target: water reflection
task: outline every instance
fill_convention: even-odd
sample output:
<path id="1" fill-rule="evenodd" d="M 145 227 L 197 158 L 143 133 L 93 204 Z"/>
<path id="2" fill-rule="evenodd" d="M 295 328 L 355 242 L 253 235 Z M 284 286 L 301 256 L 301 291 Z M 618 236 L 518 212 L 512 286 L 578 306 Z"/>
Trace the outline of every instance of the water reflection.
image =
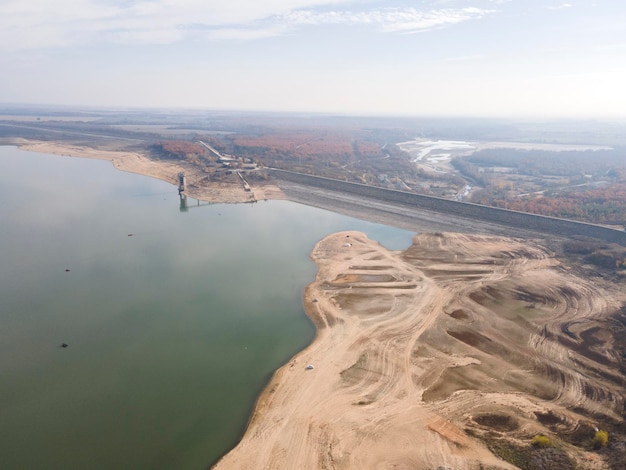
<path id="1" fill-rule="evenodd" d="M 188 212 L 189 209 L 199 207 L 214 205 L 216 203 L 202 201 L 189 198 L 187 196 L 185 193 L 179 192 L 179 212 Z M 195 204 L 189 204 L 188 199 L 195 201 Z"/>
<path id="2" fill-rule="evenodd" d="M 179 208 L 180 212 L 187 212 L 188 210 L 187 198 L 186 194 L 179 192 L 179 196 L 180 200 Z"/>

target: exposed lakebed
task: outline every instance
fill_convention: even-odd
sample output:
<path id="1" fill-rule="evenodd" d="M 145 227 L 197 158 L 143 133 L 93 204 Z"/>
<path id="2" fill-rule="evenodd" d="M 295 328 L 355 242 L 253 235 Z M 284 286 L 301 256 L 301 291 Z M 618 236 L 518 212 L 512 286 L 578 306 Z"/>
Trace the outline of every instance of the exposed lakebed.
<path id="1" fill-rule="evenodd" d="M 206 468 L 239 440 L 255 399 L 272 372 L 310 342 L 315 332 L 302 310 L 302 290 L 315 277 L 315 267 L 308 257 L 315 242 L 329 233 L 346 229 L 363 231 L 389 248 L 400 249 L 408 247 L 412 233 L 285 201 L 273 201 L 236 205 L 188 203 L 189 210 L 181 212 L 176 188 L 164 182 L 115 170 L 108 162 L 23 152 L 13 147 L 0 147 L 0 325 L 0 466 L 6 468 Z"/>

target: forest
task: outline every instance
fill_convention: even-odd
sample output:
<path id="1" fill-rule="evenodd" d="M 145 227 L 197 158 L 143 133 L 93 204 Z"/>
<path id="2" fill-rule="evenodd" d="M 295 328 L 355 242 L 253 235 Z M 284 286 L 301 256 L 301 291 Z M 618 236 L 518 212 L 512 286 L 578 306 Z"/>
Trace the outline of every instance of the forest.
<path id="1" fill-rule="evenodd" d="M 196 143 L 178 140 L 174 140 L 170 141 L 163 141 L 156 143 L 152 146 L 152 151 L 157 155 L 163 158 L 178 159 L 193 159 L 205 155 L 206 151 L 204 147 Z"/>
<path id="2" fill-rule="evenodd" d="M 610 150 L 568 151 L 548 151 L 505 149 L 490 149 L 477 152 L 470 156 L 456 159 L 452 162 L 456 170 L 482 188 L 473 193 L 470 202 L 549 216 L 560 217 L 594 223 L 622 226 L 626 224 L 626 148 L 617 148 Z"/>
<path id="3" fill-rule="evenodd" d="M 385 145 L 386 140 L 383 132 L 358 128 L 337 128 L 322 126 L 307 128 L 257 128 L 251 133 L 238 133 L 219 136 L 203 136 L 202 139 L 221 152 L 245 158 L 250 158 L 264 166 L 361 183 L 403 190 L 412 189 L 409 184 L 419 181 L 419 173 L 415 167 L 395 145 Z"/>

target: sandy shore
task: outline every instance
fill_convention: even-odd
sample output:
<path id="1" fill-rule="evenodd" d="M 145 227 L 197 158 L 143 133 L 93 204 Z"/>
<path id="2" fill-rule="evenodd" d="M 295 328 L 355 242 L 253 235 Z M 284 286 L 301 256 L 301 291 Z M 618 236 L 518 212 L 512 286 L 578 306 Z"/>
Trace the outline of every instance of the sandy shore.
<path id="1" fill-rule="evenodd" d="M 617 371 L 616 337 L 607 326 L 613 313 L 626 301 L 620 289 L 602 289 L 558 263 L 547 249 L 528 241 L 495 236 L 442 233 L 418 235 L 409 249 L 401 252 L 389 251 L 359 232 L 344 232 L 327 236 L 316 245 L 310 257 L 318 264 L 318 275 L 305 291 L 304 308 L 318 329 L 314 342 L 277 371 L 258 400 L 246 432 L 238 446 L 221 459 L 214 469 L 336 469 L 515 469 L 488 450 L 488 442 L 502 441 L 509 445 L 527 446 L 534 434 L 548 435 L 584 469 L 608 468 L 598 455 L 570 444 L 566 437 L 583 429 L 603 428 L 606 421 L 619 420 L 626 390 Z M 101 150 L 55 143 L 17 142 L 23 150 L 112 161 L 115 168 L 157 178 L 176 185 L 178 172 L 190 169 L 171 162 L 155 162 L 138 153 Z M 215 202 L 248 202 L 251 195 L 240 188 L 214 186 L 188 188 L 189 197 Z M 284 197 L 277 187 L 254 188 L 253 199 L 272 199 Z"/>
<path id="2" fill-rule="evenodd" d="M 104 150 L 55 142 L 30 141 L 21 139 L 17 139 L 12 142 L 22 150 L 81 158 L 90 158 L 110 161 L 117 169 L 159 179 L 176 186 L 178 185 L 178 172 L 184 172 L 189 175 L 195 173 L 197 169 L 181 163 L 166 161 L 155 161 L 140 153 L 123 151 Z M 284 196 L 278 187 L 274 185 L 252 186 L 252 192 L 246 192 L 238 181 L 236 184 L 200 181 L 194 181 L 194 178 L 188 177 L 188 187 L 185 193 L 190 197 L 206 202 L 227 203 L 253 202 L 268 199 L 284 199 Z"/>
<path id="3" fill-rule="evenodd" d="M 305 309 L 318 327 L 316 341 L 276 372 L 258 401 L 247 430 L 239 445 L 216 464 L 215 469 L 360 469 L 515 468 L 490 452 L 481 436 L 492 440 L 494 436 L 527 445 L 534 434 L 554 435 L 549 426 L 538 418 L 549 412 L 559 417 L 563 434 L 587 418 L 571 411 L 573 407 L 617 419 L 622 402 L 621 388 L 610 380 L 591 380 L 582 376 L 580 363 L 561 342 L 550 339 L 562 333 L 562 323 L 583 320 L 597 327 L 621 301 L 562 269 L 548 251 L 525 241 L 506 238 L 455 234 L 426 234 L 417 236 L 413 246 L 404 252 L 390 252 L 358 231 L 331 234 L 316 245 L 311 256 L 320 268 L 314 282 L 305 290 Z M 604 468 L 599 456 L 561 442 L 564 449 L 588 468 Z M 586 367 L 609 375 L 611 367 L 585 358 Z M 588 394 L 588 387 L 602 388 L 602 393 Z"/>

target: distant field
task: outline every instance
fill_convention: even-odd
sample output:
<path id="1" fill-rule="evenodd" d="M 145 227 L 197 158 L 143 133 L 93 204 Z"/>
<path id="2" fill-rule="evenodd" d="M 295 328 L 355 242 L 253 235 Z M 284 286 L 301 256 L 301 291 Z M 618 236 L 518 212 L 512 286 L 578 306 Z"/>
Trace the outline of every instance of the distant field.
<path id="1" fill-rule="evenodd" d="M 0 121 L 34 122 L 47 122 L 51 121 L 70 122 L 92 122 L 98 120 L 102 118 L 96 117 L 90 117 L 64 116 L 52 115 L 48 116 L 44 115 L 39 116 L 23 115 L 6 115 L 0 114 Z"/>
<path id="2" fill-rule="evenodd" d="M 194 128 L 178 127 L 170 125 L 144 124 L 145 125 L 131 124 L 124 125 L 114 125 L 111 127 L 131 132 L 152 133 L 157 134 L 161 134 L 165 136 L 184 134 L 192 134 L 192 133 L 208 135 L 224 135 L 233 134 L 233 132 L 227 131 L 212 130 L 199 128 Z"/>

